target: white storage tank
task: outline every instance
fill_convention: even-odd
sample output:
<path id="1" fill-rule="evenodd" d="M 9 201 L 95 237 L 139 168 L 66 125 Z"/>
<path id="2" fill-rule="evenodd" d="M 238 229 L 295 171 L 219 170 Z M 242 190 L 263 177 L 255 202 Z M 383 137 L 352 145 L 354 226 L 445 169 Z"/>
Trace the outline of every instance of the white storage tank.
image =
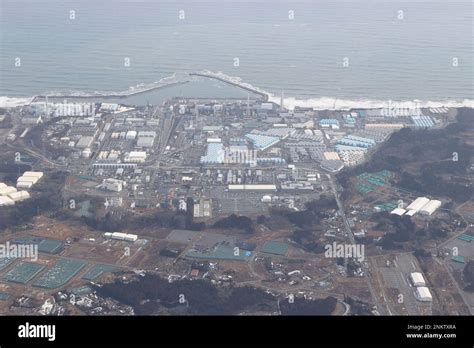
<path id="1" fill-rule="evenodd" d="M 272 199 L 271 196 L 267 195 L 266 195 L 262 197 L 261 201 L 264 203 L 270 203 Z"/>
<path id="2" fill-rule="evenodd" d="M 17 188 L 20 189 L 28 189 L 32 187 L 33 186 L 33 182 L 29 181 L 20 181 L 20 179 L 17 183 Z"/>
<path id="3" fill-rule="evenodd" d="M 13 192 L 7 196 L 15 202 L 17 202 L 22 201 L 30 198 L 30 196 L 28 192 L 26 191 L 16 191 L 18 192 Z"/>
<path id="4" fill-rule="evenodd" d="M 15 203 L 12 199 L 7 196 L 0 196 L 0 207 L 3 206 L 10 206 L 15 204 Z"/>
<path id="5" fill-rule="evenodd" d="M 27 171 L 24 174 L 23 172 L 23 176 L 28 177 L 37 177 L 38 179 L 42 178 L 44 174 L 43 172 Z"/>
<path id="6" fill-rule="evenodd" d="M 17 189 L 11 186 L 6 186 L 2 188 L 0 188 L 0 196 L 6 196 L 17 191 Z"/>
<path id="7" fill-rule="evenodd" d="M 37 183 L 39 179 L 36 177 L 30 177 L 22 176 L 17 179 L 17 184 L 23 182 L 29 182 L 33 184 L 33 185 Z"/>

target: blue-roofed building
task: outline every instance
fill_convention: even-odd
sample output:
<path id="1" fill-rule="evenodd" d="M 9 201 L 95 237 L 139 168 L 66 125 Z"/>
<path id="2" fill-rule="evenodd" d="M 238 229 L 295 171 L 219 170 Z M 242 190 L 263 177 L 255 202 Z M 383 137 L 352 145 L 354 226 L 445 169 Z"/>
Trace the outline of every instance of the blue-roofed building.
<path id="1" fill-rule="evenodd" d="M 339 128 L 340 125 L 338 120 L 336 119 L 321 119 L 319 122 L 320 127 L 327 128 Z"/>
<path id="2" fill-rule="evenodd" d="M 365 137 L 358 136 L 352 135 L 347 135 L 346 138 L 352 140 L 367 143 L 373 145 L 377 144 L 376 143 L 374 139 Z"/>
<path id="3" fill-rule="evenodd" d="M 251 142 L 255 148 L 262 151 L 276 144 L 280 141 L 280 138 L 275 136 L 270 136 L 250 133 L 245 135 L 245 138 Z"/>
<path id="4" fill-rule="evenodd" d="M 362 117 L 366 117 L 366 110 L 360 109 L 353 109 L 350 111 L 357 113 L 358 116 L 364 118 Z"/>
<path id="5" fill-rule="evenodd" d="M 352 146 L 340 144 L 337 144 L 335 147 L 335 148 L 337 152 L 342 151 L 362 151 L 366 152 L 368 148 L 364 147 Z"/>
<path id="6" fill-rule="evenodd" d="M 211 142 L 207 144 L 207 150 L 206 155 L 202 156 L 200 160 L 201 164 L 220 164 L 224 163 L 225 152 L 222 143 L 218 142 Z"/>
<path id="7" fill-rule="evenodd" d="M 282 165 L 286 164 L 286 163 L 285 159 L 278 157 L 263 157 L 257 159 L 257 164 L 263 165 L 268 164 L 275 164 Z"/>
<path id="8" fill-rule="evenodd" d="M 411 116 L 411 118 L 413 122 L 413 126 L 417 128 L 429 128 L 434 127 L 435 123 L 431 117 L 429 116 Z"/>
<path id="9" fill-rule="evenodd" d="M 343 139 L 338 140 L 338 144 L 349 146 L 360 147 L 365 148 L 369 148 L 375 145 L 375 140 L 368 138 L 351 135 L 348 135 L 342 138 Z"/>
<path id="10" fill-rule="evenodd" d="M 354 117 L 350 116 L 346 116 L 345 119 L 345 121 L 346 125 L 350 126 L 354 126 L 356 123 L 356 119 Z"/>

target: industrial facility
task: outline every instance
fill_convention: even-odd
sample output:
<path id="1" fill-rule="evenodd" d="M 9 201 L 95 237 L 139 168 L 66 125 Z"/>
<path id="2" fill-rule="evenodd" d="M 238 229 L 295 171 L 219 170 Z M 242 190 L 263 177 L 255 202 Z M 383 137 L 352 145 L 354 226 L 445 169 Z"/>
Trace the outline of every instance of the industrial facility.
<path id="1" fill-rule="evenodd" d="M 431 200 L 425 197 L 418 197 L 410 204 L 405 209 L 398 207 L 392 210 L 391 213 L 392 214 L 400 216 L 406 215 L 409 216 L 413 216 L 418 213 L 421 215 L 431 216 L 442 204 L 442 202 L 438 200 Z"/>
<path id="2" fill-rule="evenodd" d="M 112 232 L 114 233 L 109 232 L 105 232 L 107 233 L 104 233 L 104 237 L 107 238 L 124 241 L 133 242 L 137 241 L 138 237 L 138 236 L 134 234 L 130 234 L 118 232 Z"/>

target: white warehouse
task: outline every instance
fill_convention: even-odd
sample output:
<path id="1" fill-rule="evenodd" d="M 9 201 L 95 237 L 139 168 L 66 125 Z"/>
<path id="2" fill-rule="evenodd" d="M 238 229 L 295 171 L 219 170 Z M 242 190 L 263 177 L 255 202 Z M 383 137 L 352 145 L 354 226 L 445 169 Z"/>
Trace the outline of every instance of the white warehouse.
<path id="1" fill-rule="evenodd" d="M 277 191 L 277 189 L 276 185 L 270 184 L 232 184 L 228 185 L 228 190 L 231 191 Z"/>
<path id="2" fill-rule="evenodd" d="M 420 211 L 421 214 L 426 215 L 431 215 L 441 206 L 442 202 L 438 200 L 430 200 Z"/>
<path id="3" fill-rule="evenodd" d="M 403 216 L 406 212 L 406 210 L 402 208 L 396 208 L 394 209 L 389 213 L 393 215 Z"/>
<path id="4" fill-rule="evenodd" d="M 415 289 L 415 296 L 419 301 L 426 302 L 432 302 L 432 296 L 428 288 L 426 287 L 420 286 Z"/>
<path id="5" fill-rule="evenodd" d="M 414 286 L 419 287 L 417 286 L 421 286 L 424 287 L 426 284 L 424 279 L 422 273 L 418 272 L 414 272 L 410 274 L 410 280 Z"/>
<path id="6" fill-rule="evenodd" d="M 409 210 L 415 210 L 413 211 L 418 212 L 430 201 L 428 198 L 424 197 L 419 197 L 409 205 L 406 209 Z"/>
<path id="7" fill-rule="evenodd" d="M 122 240 L 131 242 L 135 242 L 138 238 L 138 236 L 134 234 L 129 234 L 118 232 L 114 232 L 112 233 L 108 232 L 104 234 L 104 237 L 118 240 Z"/>
<path id="8" fill-rule="evenodd" d="M 147 153 L 142 151 L 132 151 L 124 158 L 125 162 L 130 163 L 144 163 L 147 157 Z"/>

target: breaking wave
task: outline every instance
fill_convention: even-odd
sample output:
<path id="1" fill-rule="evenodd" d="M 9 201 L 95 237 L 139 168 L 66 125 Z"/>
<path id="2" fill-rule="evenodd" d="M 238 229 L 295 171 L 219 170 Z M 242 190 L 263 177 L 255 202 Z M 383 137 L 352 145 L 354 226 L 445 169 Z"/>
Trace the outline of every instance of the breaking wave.
<path id="1" fill-rule="evenodd" d="M 297 107 L 305 107 L 312 108 L 316 110 L 346 110 L 359 108 L 362 109 L 373 109 L 382 108 L 387 106 L 388 100 L 366 99 L 347 99 L 331 97 L 322 97 L 303 99 L 292 97 L 285 97 L 283 101 L 285 108 L 290 109 Z M 130 87 L 126 90 L 117 92 L 109 91 L 105 91 L 85 92 L 81 91 L 63 92 L 50 92 L 46 95 L 53 97 L 82 97 L 86 98 L 101 97 L 126 97 L 150 91 L 178 83 L 188 82 L 193 80 L 192 74 L 180 73 L 176 73 L 152 83 L 143 83 Z M 207 70 L 197 72 L 211 78 L 215 78 L 227 83 L 268 96 L 268 100 L 277 104 L 281 103 L 281 96 L 276 94 L 271 93 L 244 81 L 239 77 L 226 75 L 222 72 L 214 72 Z M 456 108 L 465 107 L 474 108 L 474 99 L 429 101 L 415 100 L 395 100 L 390 102 L 396 103 L 398 107 L 405 108 L 412 107 L 414 103 L 421 108 L 437 108 L 441 107 Z M 12 107 L 26 105 L 32 102 L 35 97 L 25 98 L 20 98 L 0 96 L 0 107 Z"/>
<path id="2" fill-rule="evenodd" d="M 294 109 L 296 106 L 301 107 L 309 107 L 318 110 L 338 110 L 361 109 L 376 109 L 386 107 L 389 101 L 387 100 L 361 99 L 343 99 L 331 97 L 325 97 L 304 99 L 300 99 L 292 97 L 285 97 L 283 101 L 285 109 Z M 401 108 L 411 108 L 415 104 L 421 108 L 437 108 L 441 107 L 456 108 L 465 107 L 474 108 L 474 99 L 464 99 L 462 100 L 430 101 L 414 100 L 392 101 L 391 102 Z M 270 93 L 269 100 L 279 105 L 281 101 L 281 97 Z"/>

